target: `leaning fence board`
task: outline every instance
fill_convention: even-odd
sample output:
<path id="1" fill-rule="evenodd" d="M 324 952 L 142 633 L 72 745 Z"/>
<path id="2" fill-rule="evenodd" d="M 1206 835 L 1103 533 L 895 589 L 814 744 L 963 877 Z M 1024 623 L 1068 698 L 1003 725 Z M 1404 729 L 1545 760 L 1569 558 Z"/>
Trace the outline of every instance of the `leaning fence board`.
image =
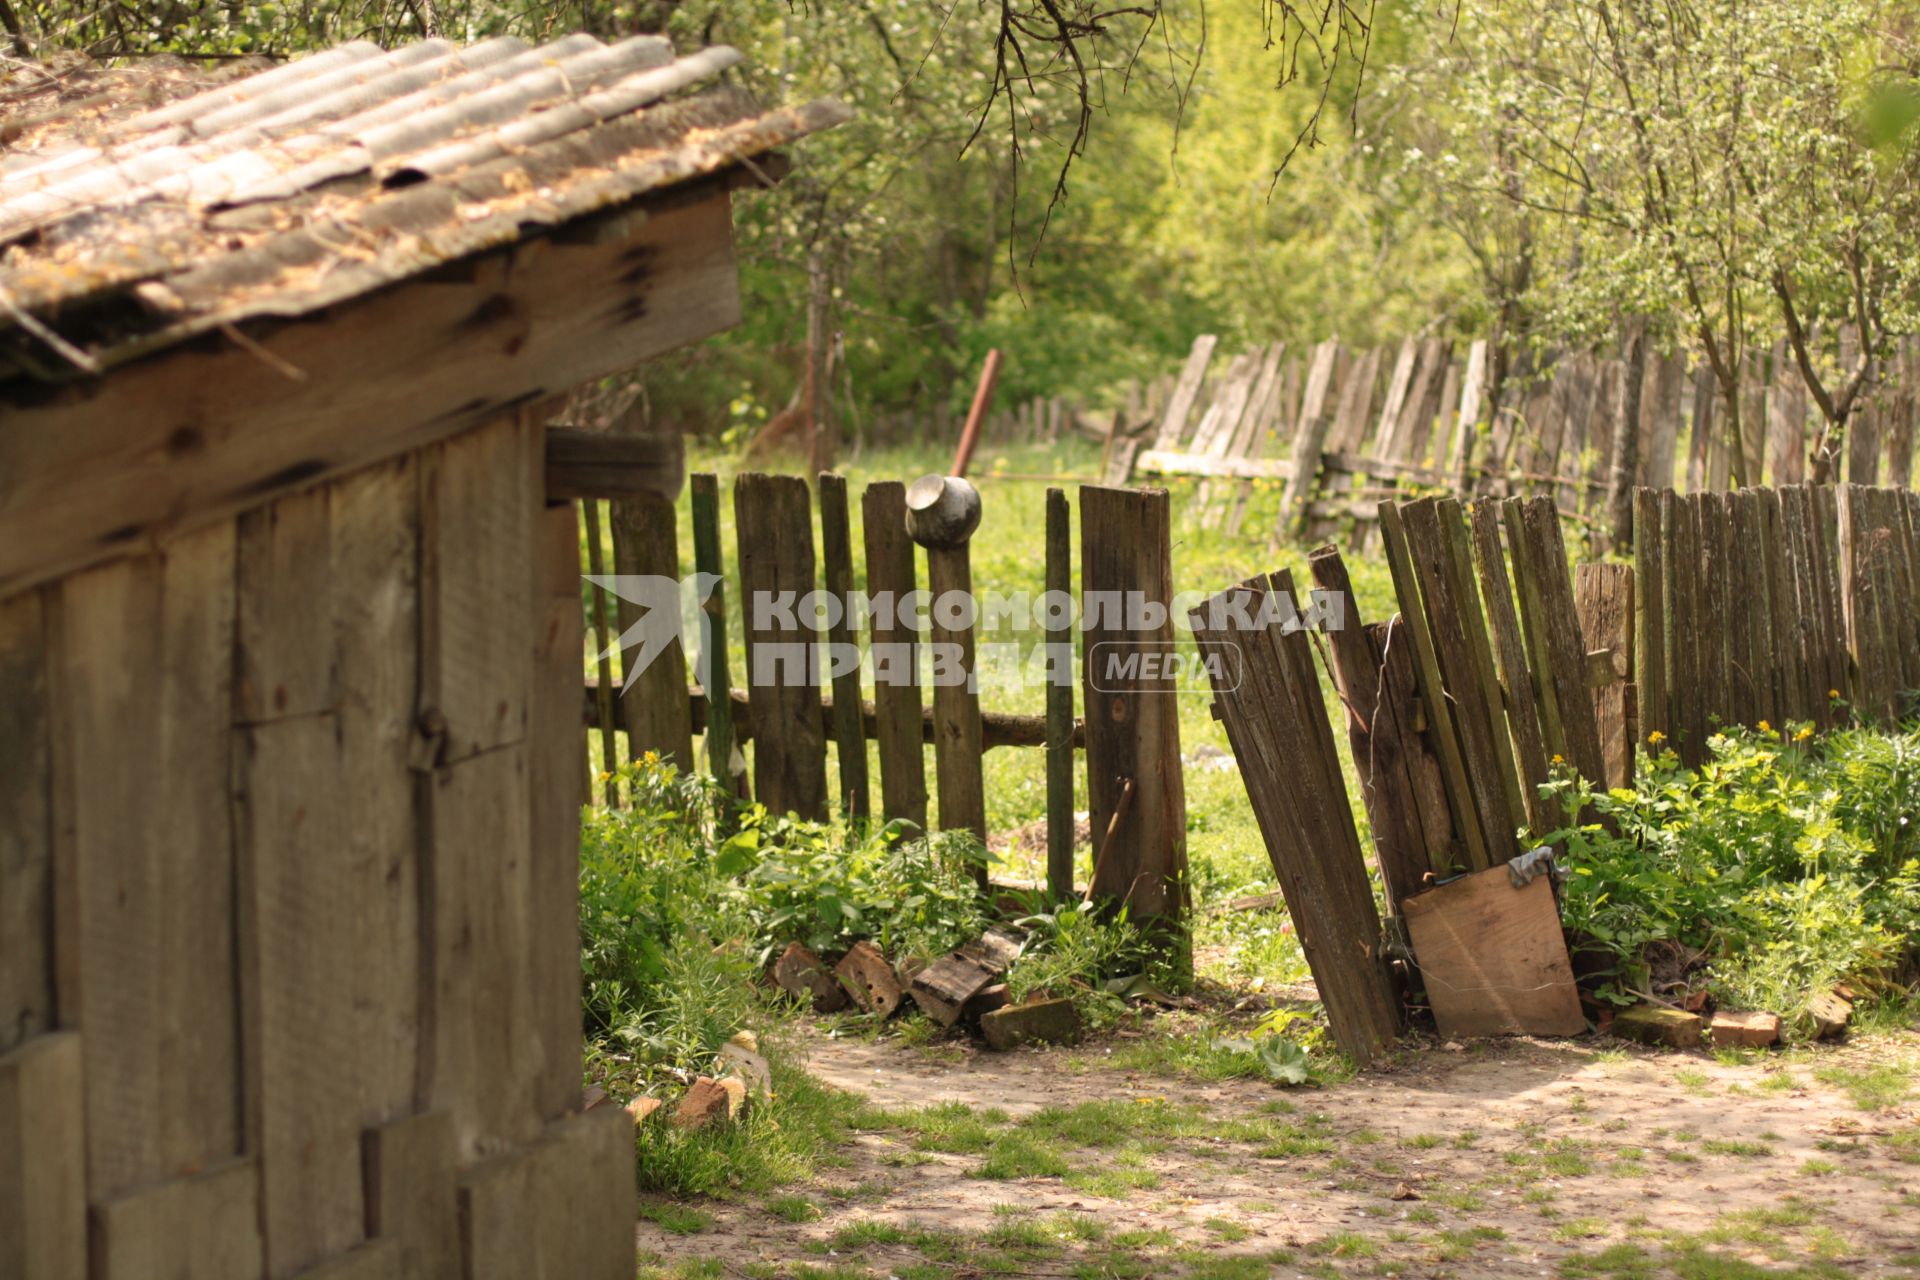
<path id="1" fill-rule="evenodd" d="M 1205 602 L 1190 615 L 1195 638 L 1208 662 L 1217 713 L 1224 723 L 1266 846 L 1337 1044 L 1363 1066 L 1390 1045 L 1398 1032 L 1398 1017 L 1385 958 L 1381 925 L 1367 880 L 1350 805 L 1333 755 L 1321 745 L 1328 726 L 1305 630 L 1276 616 L 1263 619 L 1270 594 L 1279 593 L 1291 604 L 1292 580 L 1282 573 L 1270 581 L 1255 579 Z"/>
<path id="2" fill-rule="evenodd" d="M 1529 648 L 1535 659 L 1532 669 L 1543 674 L 1536 688 L 1555 710 L 1544 717 L 1550 750 L 1560 755 L 1585 778 L 1596 781 L 1603 777 L 1598 734 L 1586 680 L 1586 667 L 1559 515 L 1551 498 L 1509 499 L 1503 510 Z"/>
<path id="3" fill-rule="evenodd" d="M 1308 506 L 1323 445 L 1333 424 L 1332 383 L 1339 352 L 1337 340 L 1321 342 L 1315 349 L 1288 463 L 1275 537 L 1276 541 L 1303 529 L 1307 520 Z"/>
<path id="4" fill-rule="evenodd" d="M 1178 708 L 1172 675 L 1146 669 L 1173 651 L 1169 494 L 1165 491 L 1080 487 L 1083 620 L 1083 705 L 1086 724 L 1089 804 L 1096 872 L 1090 884 L 1094 896 L 1125 901 L 1136 923 L 1182 918 L 1187 894 L 1185 801 L 1180 758 Z M 1112 821 L 1130 782 L 1132 799 L 1116 825 Z M 1160 611 L 1160 618 L 1124 616 L 1136 609 Z"/>
<path id="5" fill-rule="evenodd" d="M 64 580 L 64 704 L 55 715 L 74 769 L 114 782 L 62 797 L 58 825 L 71 833 L 78 920 L 75 1006 L 60 1021 L 83 1032 L 90 1194 L 107 1197 L 240 1150 L 234 938 L 234 868 L 228 787 L 235 560 L 234 526 L 229 521 L 177 539 L 162 554 L 117 562 Z"/>
<path id="6" fill-rule="evenodd" d="M 0 1054 L 56 1025 L 53 904 L 54 856 L 51 803 L 52 773 L 49 661 L 43 591 L 28 590 L 0 603 L 0 725 L 7 726 L 0 734 Z"/>
<path id="7" fill-rule="evenodd" d="M 834 695 L 833 731 L 839 775 L 840 811 L 851 822 L 864 822 L 870 813 L 867 747 L 860 719 L 861 685 L 859 662 L 843 660 L 858 655 L 852 625 L 854 578 L 849 507 L 845 477 L 824 471 L 817 478 L 825 592 L 840 603 L 838 609 L 829 612 L 830 677 Z"/>
<path id="8" fill-rule="evenodd" d="M 1340 626 L 1327 629 L 1333 679 L 1345 713 L 1350 753 L 1361 789 L 1389 913 L 1397 916 L 1400 900 L 1418 891 L 1434 865 L 1426 824 L 1441 826 L 1435 846 L 1444 860 L 1450 830 L 1443 797 L 1437 813 L 1424 807 L 1414 782 L 1410 758 L 1425 752 L 1411 723 L 1402 723 L 1400 710 L 1386 688 L 1388 666 L 1374 642 L 1372 628 L 1364 628 L 1343 559 L 1333 547 L 1322 547 L 1309 555 L 1310 570 L 1318 587 L 1340 602 Z"/>
<path id="9" fill-rule="evenodd" d="M 1407 548 L 1407 537 L 1398 507 L 1391 501 L 1381 501 L 1378 511 L 1384 545 L 1401 617 L 1406 623 L 1428 733 L 1439 761 L 1455 829 L 1462 841 L 1466 867 L 1481 867 L 1489 864 L 1487 839 L 1470 789 L 1426 613 L 1420 602 L 1420 588 Z"/>
<path id="10" fill-rule="evenodd" d="M 1531 829 L 1538 835 L 1552 829 L 1558 816 L 1542 813 L 1539 788 L 1549 779 L 1547 752 L 1534 683 L 1502 547 L 1498 503 L 1484 500 L 1473 504 L 1471 519 L 1475 563 L 1499 669 L 1508 729 L 1511 733 L 1525 812 Z"/>
<path id="11" fill-rule="evenodd" d="M 736 477 L 734 499 L 742 605 L 747 637 L 748 682 L 752 690 L 755 797 L 774 814 L 794 813 L 812 820 L 826 820 L 825 737 L 819 718 L 818 668 L 814 660 L 817 636 L 809 616 L 795 603 L 815 590 L 815 564 L 809 489 L 802 478 L 745 473 Z"/>
<path id="12" fill-rule="evenodd" d="M 1166 412 L 1153 440 L 1153 448 L 1165 450 L 1175 450 L 1182 439 L 1188 418 L 1199 395 L 1217 339 L 1214 335 L 1200 335 L 1194 341 L 1187 361 L 1168 401 Z"/>
<path id="13" fill-rule="evenodd" d="M 1513 834 L 1525 819 L 1512 803 L 1519 796 L 1513 778 L 1511 748 L 1496 689 L 1484 688 L 1478 650 L 1487 644 L 1477 597 L 1464 591 L 1455 558 L 1452 526 L 1457 520 L 1457 507 L 1426 499 L 1401 507 L 1408 554 L 1420 587 L 1420 599 L 1433 640 L 1443 692 L 1453 716 L 1471 800 L 1480 819 L 1489 865 L 1505 862 L 1519 852 Z M 1402 599 L 1403 611 L 1416 606 Z"/>
<path id="14" fill-rule="evenodd" d="M 903 819 L 919 830 L 926 830 L 927 812 L 918 647 L 914 632 L 900 624 L 900 605 L 916 588 L 914 547 L 906 532 L 904 486 L 897 482 L 876 482 L 863 493 L 863 532 L 867 561 L 867 589 L 876 602 L 870 620 L 870 647 L 875 675 L 875 731 L 881 775 L 883 817 L 890 821 Z"/>
<path id="15" fill-rule="evenodd" d="M 252 1159 L 228 1161 L 207 1171 L 168 1181 L 98 1203 L 94 1206 L 92 1276 L 96 1280 L 258 1280 L 264 1265 L 257 1217 L 260 1173 Z"/>
<path id="16" fill-rule="evenodd" d="M 18 1280 L 83 1280 L 87 1273 L 87 1211 L 81 1044 L 76 1032 L 58 1032 L 35 1036 L 0 1057 L 0 1274 Z"/>

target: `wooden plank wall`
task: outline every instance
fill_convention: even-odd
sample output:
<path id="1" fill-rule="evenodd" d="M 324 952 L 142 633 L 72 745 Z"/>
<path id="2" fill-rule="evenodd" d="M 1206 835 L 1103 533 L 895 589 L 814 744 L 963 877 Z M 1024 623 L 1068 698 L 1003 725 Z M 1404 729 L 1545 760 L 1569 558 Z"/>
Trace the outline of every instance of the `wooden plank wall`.
<path id="1" fill-rule="evenodd" d="M 0 860 L 6 916 L 0 938 L 0 1274 L 26 1279 L 176 1275 L 238 1280 L 307 1274 L 453 1278 L 485 1273 L 494 1237 L 514 1238 L 533 1265 L 512 1274 L 625 1278 L 633 1272 L 631 1121 L 580 1116 L 577 879 L 581 646 L 578 546 L 572 505 L 546 506 L 539 428 L 518 414 L 0 602 L 0 692 L 9 729 L 0 766 Z M 503 1166 L 515 1194 L 488 1198 Z"/>

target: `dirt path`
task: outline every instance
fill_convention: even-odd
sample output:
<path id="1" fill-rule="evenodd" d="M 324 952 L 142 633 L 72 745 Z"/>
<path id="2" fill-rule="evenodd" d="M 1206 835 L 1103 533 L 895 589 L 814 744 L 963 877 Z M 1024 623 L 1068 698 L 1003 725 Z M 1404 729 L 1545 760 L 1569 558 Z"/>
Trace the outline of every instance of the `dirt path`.
<path id="1" fill-rule="evenodd" d="M 1421 1051 L 1394 1068 L 1329 1088 L 1285 1091 L 1249 1079 L 1206 1082 L 1112 1066 L 1117 1045 L 1003 1055 L 812 1038 L 810 1068 L 821 1080 L 866 1096 L 876 1113 L 846 1149 L 847 1167 L 780 1202 L 711 1205 L 712 1226 L 690 1237 L 642 1223 L 641 1249 L 667 1263 L 667 1274 L 930 1277 L 999 1274 L 1062 1276 L 1666 1276 L 1721 1280 L 1768 1276 L 1920 1276 L 1920 1035 L 1909 1032 L 1831 1049 L 1721 1063 L 1704 1054 L 1645 1054 L 1612 1041 L 1496 1043 Z"/>

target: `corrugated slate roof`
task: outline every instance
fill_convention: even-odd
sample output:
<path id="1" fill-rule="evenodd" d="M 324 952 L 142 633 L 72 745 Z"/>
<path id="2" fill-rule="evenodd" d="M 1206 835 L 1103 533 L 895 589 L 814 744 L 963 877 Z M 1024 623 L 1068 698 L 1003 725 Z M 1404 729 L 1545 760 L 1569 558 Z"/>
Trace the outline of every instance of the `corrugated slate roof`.
<path id="1" fill-rule="evenodd" d="M 464 46 L 432 39 L 387 52 L 366 42 L 348 44 L 130 116 L 85 121 L 60 140 L 0 157 L 0 378 L 24 372 L 52 380 L 108 366 L 214 328 L 255 317 L 301 315 L 461 258 L 735 165 L 848 118 L 847 109 L 831 100 L 761 112 L 739 91 L 710 84 L 740 57 L 722 45 L 676 59 L 666 41 L 644 35 L 610 44 L 578 34 L 536 48 L 509 37 Z"/>

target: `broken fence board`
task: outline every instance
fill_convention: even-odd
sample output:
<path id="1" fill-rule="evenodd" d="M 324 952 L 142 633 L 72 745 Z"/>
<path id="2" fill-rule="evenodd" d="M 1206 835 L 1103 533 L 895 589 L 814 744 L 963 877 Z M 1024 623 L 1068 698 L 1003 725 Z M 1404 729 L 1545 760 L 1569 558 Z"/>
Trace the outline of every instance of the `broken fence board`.
<path id="1" fill-rule="evenodd" d="M 83 1280 L 87 1275 L 87 1208 L 81 1043 L 76 1032 L 57 1032 L 33 1037 L 0 1057 L 0 1274 L 19 1280 Z"/>

